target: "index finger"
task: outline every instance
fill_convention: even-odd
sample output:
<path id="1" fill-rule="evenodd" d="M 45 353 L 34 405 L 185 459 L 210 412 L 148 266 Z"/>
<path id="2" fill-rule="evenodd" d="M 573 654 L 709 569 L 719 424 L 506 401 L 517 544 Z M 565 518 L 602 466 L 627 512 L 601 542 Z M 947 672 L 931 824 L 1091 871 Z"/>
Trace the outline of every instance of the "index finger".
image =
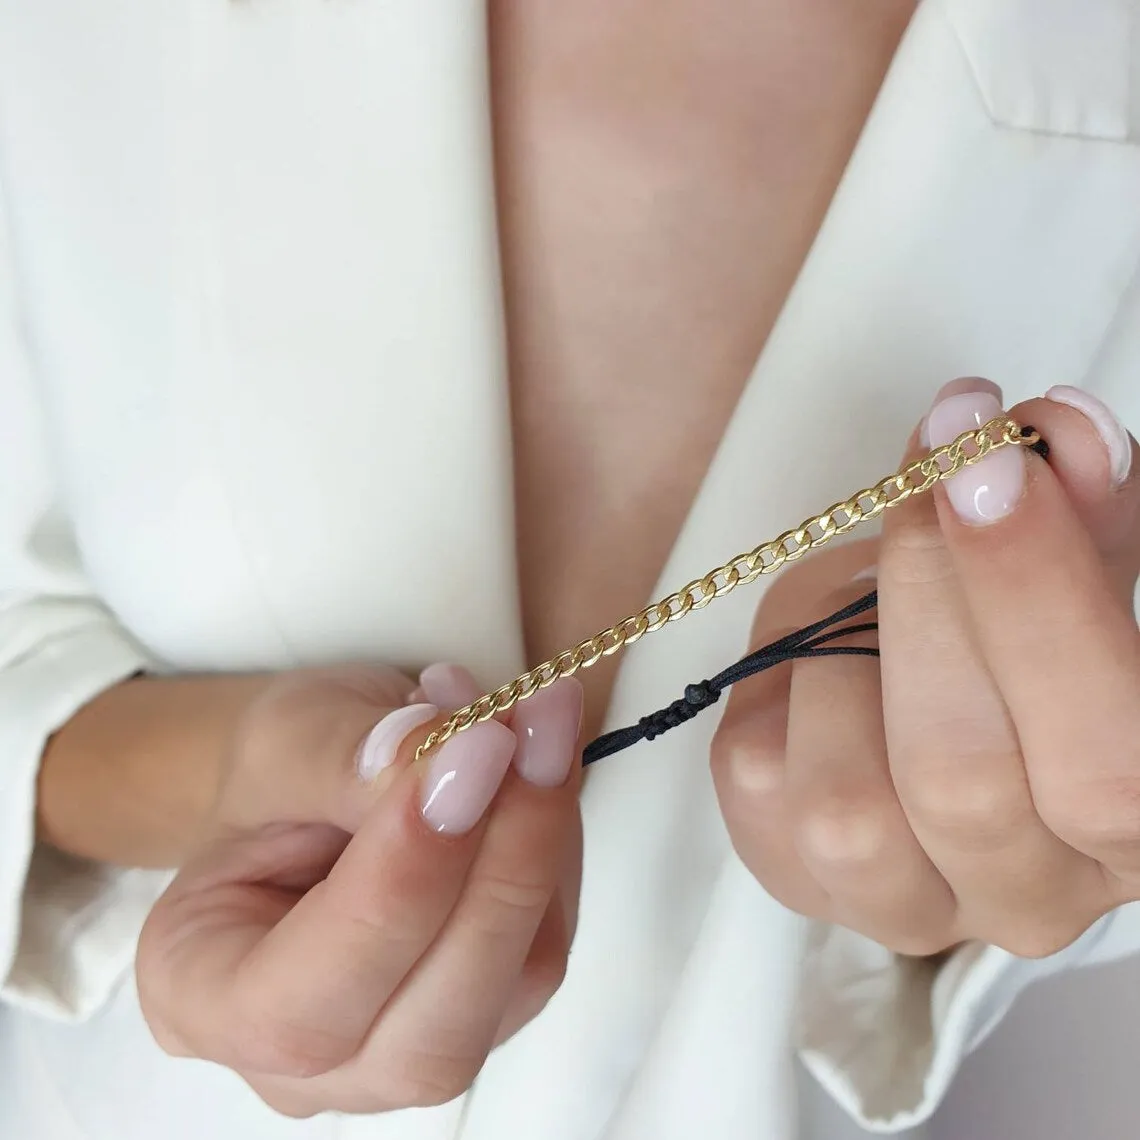
<path id="1" fill-rule="evenodd" d="M 410 762 L 426 728 L 410 729 L 393 767 L 399 771 L 327 875 L 282 915 L 273 887 L 251 882 L 225 882 L 211 888 L 222 901 L 219 922 L 194 929 L 179 951 L 195 961 L 197 1006 L 184 1011 L 188 1039 L 209 1059 L 246 1071 L 305 1077 L 329 1071 L 355 1055 L 384 1004 L 438 934 L 458 900 L 481 840 L 481 822 L 459 835 L 432 829 L 421 810 L 421 770 Z M 488 721 L 450 739 L 434 757 L 463 775 L 451 783 L 480 784 L 475 791 L 488 804 L 513 760 L 516 736 L 499 722 Z"/>
<path id="2" fill-rule="evenodd" d="M 1135 804 L 1140 792 L 1140 642 L 1131 603 L 1106 569 L 1105 557 L 1056 473 L 1044 462 L 1030 454 L 1023 491 L 1002 515 L 981 526 L 969 498 L 987 478 L 984 459 L 969 478 L 959 475 L 936 497 L 939 521 L 959 579 L 979 645 L 1016 726 L 1037 811 L 1054 832 L 1078 849 L 1093 855 L 1105 836 L 1089 836 L 1089 829 L 1112 834 L 1136 831 Z M 1013 410 L 1018 420 L 1041 419 L 1053 452 L 1060 455 L 1090 445 L 1088 418 L 1074 409 L 1043 407 L 1041 401 Z M 1139 487 L 1134 477 L 1118 487 L 1106 476 L 1099 494 L 1119 512 L 1136 520 Z M 1094 801 L 1130 818 L 1093 820 L 1086 806 Z M 1135 580 L 1136 543 L 1124 543 L 1133 561 L 1126 571 Z"/>

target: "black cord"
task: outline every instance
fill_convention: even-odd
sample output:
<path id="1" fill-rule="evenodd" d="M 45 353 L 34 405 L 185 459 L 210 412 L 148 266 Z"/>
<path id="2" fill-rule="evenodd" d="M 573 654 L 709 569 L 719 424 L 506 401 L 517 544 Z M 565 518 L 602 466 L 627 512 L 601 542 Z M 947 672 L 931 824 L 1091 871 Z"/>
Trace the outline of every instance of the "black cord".
<path id="1" fill-rule="evenodd" d="M 625 749 L 643 740 L 650 741 L 692 719 L 700 712 L 716 703 L 726 688 L 739 681 L 779 664 L 796 659 L 843 655 L 880 656 L 877 647 L 835 646 L 828 643 L 852 634 L 878 630 L 877 621 L 833 628 L 877 606 L 877 590 L 871 592 L 824 619 L 786 636 L 749 654 L 710 679 L 687 685 L 683 696 L 669 705 L 641 719 L 634 725 L 612 731 L 597 738 L 583 750 L 583 764 L 587 765 Z"/>
<path id="2" fill-rule="evenodd" d="M 1028 445 L 1029 449 L 1033 451 L 1043 459 L 1047 461 L 1049 458 L 1051 450 L 1049 445 L 1044 438 L 1039 438 L 1033 443 Z M 1021 435 L 1025 437 L 1034 433 L 1036 429 L 1030 426 L 1026 426 L 1021 429 Z"/>
<path id="3" fill-rule="evenodd" d="M 583 764 L 587 765 L 623 750 L 643 740 L 652 741 L 662 734 L 687 722 L 719 700 L 724 689 L 741 680 L 782 663 L 798 659 L 841 655 L 880 656 L 878 648 L 847 646 L 834 646 L 829 643 L 852 634 L 878 630 L 878 622 L 869 622 L 833 629 L 877 606 L 877 589 L 824 619 L 784 637 L 751 653 L 710 679 L 687 685 L 683 697 L 639 720 L 636 724 L 604 734 L 587 745 L 583 753 Z M 1048 460 L 1051 448 L 1044 439 L 1039 439 L 1028 447 L 1043 459 Z M 1027 426 L 1022 428 L 1023 437 L 1032 434 L 1035 429 Z"/>

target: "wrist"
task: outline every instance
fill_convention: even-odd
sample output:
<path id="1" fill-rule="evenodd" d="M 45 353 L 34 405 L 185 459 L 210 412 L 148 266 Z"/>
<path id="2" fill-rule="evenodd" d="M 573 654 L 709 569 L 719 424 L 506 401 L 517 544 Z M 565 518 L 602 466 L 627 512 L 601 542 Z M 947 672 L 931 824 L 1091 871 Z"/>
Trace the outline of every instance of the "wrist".
<path id="1" fill-rule="evenodd" d="M 181 864 L 209 823 L 235 731 L 249 706 L 272 680 L 269 676 L 137 677 L 115 685 L 78 712 L 50 739 L 41 763 L 37 803 L 37 833 L 40 841 L 79 857 L 133 867 L 173 867 Z"/>

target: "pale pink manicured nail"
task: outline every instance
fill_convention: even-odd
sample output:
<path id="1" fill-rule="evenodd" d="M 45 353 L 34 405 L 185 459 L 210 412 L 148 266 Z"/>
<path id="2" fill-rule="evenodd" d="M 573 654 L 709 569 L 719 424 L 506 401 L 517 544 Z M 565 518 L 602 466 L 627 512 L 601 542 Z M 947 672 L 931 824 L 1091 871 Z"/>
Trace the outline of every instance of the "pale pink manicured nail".
<path id="1" fill-rule="evenodd" d="M 357 757 L 357 770 L 361 780 L 370 781 L 395 760 L 400 745 L 412 730 L 430 721 L 437 716 L 440 710 L 432 704 L 416 704 L 402 707 L 391 712 L 374 727 L 363 743 Z"/>
<path id="2" fill-rule="evenodd" d="M 491 803 L 510 765 L 517 741 L 514 733 L 497 721 L 489 720 L 453 736 L 430 755 L 422 786 L 421 811 L 428 826 L 440 833 L 461 834 L 473 828 Z"/>
<path id="3" fill-rule="evenodd" d="M 1002 389 L 995 383 L 982 377 L 964 377 L 953 380 L 942 386 L 934 398 L 934 405 L 951 396 L 969 392 L 990 392 L 1000 403 L 1003 399 Z M 929 413 L 922 422 L 920 430 L 920 441 L 923 446 L 930 447 L 941 446 L 931 442 L 929 431 Z"/>
<path id="4" fill-rule="evenodd" d="M 544 787 L 557 787 L 565 782 L 577 753 L 577 741 L 583 709 L 583 691 L 580 683 L 571 677 L 557 682 L 517 705 L 513 716 L 512 727 L 519 741 L 514 763 L 520 775 L 530 783 Z"/>
<path id="5" fill-rule="evenodd" d="M 445 663 L 436 663 L 425 668 L 419 677 L 420 685 L 427 699 L 441 708 L 450 711 L 454 711 L 464 707 L 478 699 L 482 694 L 482 690 L 469 670 L 457 665 Z"/>
<path id="6" fill-rule="evenodd" d="M 1021 498 L 1025 485 L 1025 459 L 1021 448 L 1007 447 L 996 451 L 978 463 L 965 468 L 944 484 L 949 501 L 961 519 L 968 524 L 981 526 L 996 522 L 1009 514 Z M 976 382 L 975 390 L 957 390 L 947 396 L 943 388 L 927 418 L 930 446 L 939 447 L 950 442 L 963 432 L 974 429 L 1003 414 L 1001 401 L 993 392 L 990 382 Z"/>
<path id="7" fill-rule="evenodd" d="M 405 700 L 405 705 L 410 705 L 422 703 L 426 702 L 426 695 L 422 687 L 418 686 L 410 692 Z"/>
<path id="8" fill-rule="evenodd" d="M 1128 431 L 1112 410 L 1100 399 L 1085 391 L 1075 387 L 1062 385 L 1050 388 L 1045 394 L 1046 399 L 1065 405 L 1081 413 L 1087 418 L 1102 440 L 1109 460 L 1111 485 L 1114 490 L 1123 485 L 1129 477 L 1132 461 L 1132 442 Z"/>

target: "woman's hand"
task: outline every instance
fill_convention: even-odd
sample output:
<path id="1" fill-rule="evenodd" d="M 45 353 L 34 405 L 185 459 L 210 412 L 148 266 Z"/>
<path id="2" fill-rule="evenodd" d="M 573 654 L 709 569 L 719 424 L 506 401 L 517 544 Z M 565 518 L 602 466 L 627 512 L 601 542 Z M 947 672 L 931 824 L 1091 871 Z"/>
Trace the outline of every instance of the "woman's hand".
<path id="1" fill-rule="evenodd" d="M 157 1039 L 170 1053 L 211 1060 L 236 1070 L 273 1108 L 301 1117 L 328 1109 L 367 1113 L 446 1102 L 467 1089 L 492 1047 L 540 1011 L 561 981 L 575 922 L 580 858 L 577 744 L 582 697 L 577 681 L 561 681 L 518 707 L 508 725 L 492 721 L 463 732 L 414 765 L 414 749 L 430 728 L 481 692 L 467 671 L 437 665 L 424 672 L 420 691 L 395 671 L 363 668 L 287 675 L 269 685 L 244 716 L 206 840 L 153 910 L 140 941 L 137 970 L 141 1004 Z"/>
<path id="2" fill-rule="evenodd" d="M 1108 910 L 1140 897 L 1140 639 L 1132 605 L 1140 558 L 1140 485 L 1136 444 L 1103 406 L 1068 388 L 1012 409 L 1019 423 L 1035 425 L 1053 449 L 1048 463 L 1023 448 L 1004 448 L 927 495 L 886 513 L 877 564 L 880 658 L 842 657 L 800 661 L 736 686 L 713 747 L 712 764 L 720 801 L 739 856 L 775 897 L 797 911 L 855 929 L 899 952 L 925 956 L 974 938 L 1031 958 L 1063 949 Z M 813 604 L 795 606 L 797 566 L 769 592 L 753 630 L 756 645 L 841 607 L 876 584 L 851 577 L 877 555 L 862 544 L 805 561 L 800 579 L 815 581 Z M 957 381 L 942 391 L 926 423 L 934 447 L 999 414 L 999 392 L 985 381 Z M 915 435 L 909 457 L 927 451 Z"/>

